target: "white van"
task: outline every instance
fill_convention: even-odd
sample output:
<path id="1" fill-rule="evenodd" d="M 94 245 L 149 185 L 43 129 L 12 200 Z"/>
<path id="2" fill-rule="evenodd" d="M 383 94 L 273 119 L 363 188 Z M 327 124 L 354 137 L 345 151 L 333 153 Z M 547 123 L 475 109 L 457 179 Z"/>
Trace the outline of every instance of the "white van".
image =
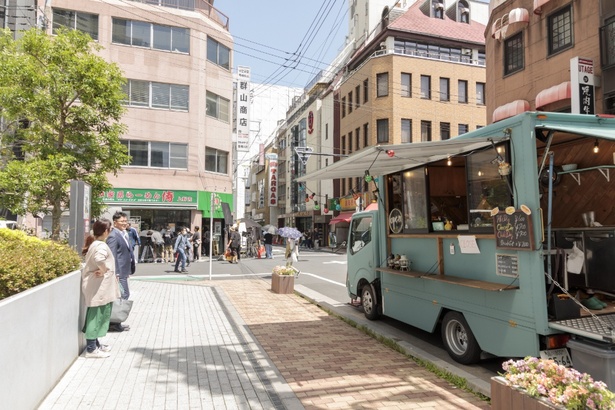
<path id="1" fill-rule="evenodd" d="M 16 221 L 4 220 L 0 220 L 0 228 L 17 229 L 17 223 Z"/>

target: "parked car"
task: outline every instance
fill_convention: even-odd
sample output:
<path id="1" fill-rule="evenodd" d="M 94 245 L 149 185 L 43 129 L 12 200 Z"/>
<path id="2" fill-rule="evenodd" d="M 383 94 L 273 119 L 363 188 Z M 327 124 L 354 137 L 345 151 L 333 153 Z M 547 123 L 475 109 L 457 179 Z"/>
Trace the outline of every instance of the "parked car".
<path id="1" fill-rule="evenodd" d="M 16 221 L 4 220 L 0 220 L 0 228 L 17 229 L 17 223 Z"/>

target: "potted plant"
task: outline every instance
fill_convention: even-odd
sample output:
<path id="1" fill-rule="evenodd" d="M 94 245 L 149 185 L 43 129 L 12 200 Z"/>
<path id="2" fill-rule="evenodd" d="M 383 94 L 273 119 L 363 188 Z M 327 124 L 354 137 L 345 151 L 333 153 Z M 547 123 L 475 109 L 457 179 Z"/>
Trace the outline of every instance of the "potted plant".
<path id="1" fill-rule="evenodd" d="M 532 357 L 527 357 L 521 360 L 508 360 L 502 364 L 505 373 L 500 373 L 501 377 L 492 378 L 491 390 L 492 408 L 497 409 L 521 408 L 519 403 L 525 403 L 529 400 L 539 401 L 540 405 L 535 408 L 578 409 L 615 409 L 615 394 L 608 389 L 606 384 L 600 381 L 594 381 L 590 375 L 558 364 L 551 360 L 540 359 Z"/>
<path id="2" fill-rule="evenodd" d="M 284 266 L 278 265 L 273 268 L 272 279 L 272 284 L 271 288 L 273 292 L 283 294 L 289 294 L 294 292 L 294 280 L 295 270 L 290 266 Z"/>

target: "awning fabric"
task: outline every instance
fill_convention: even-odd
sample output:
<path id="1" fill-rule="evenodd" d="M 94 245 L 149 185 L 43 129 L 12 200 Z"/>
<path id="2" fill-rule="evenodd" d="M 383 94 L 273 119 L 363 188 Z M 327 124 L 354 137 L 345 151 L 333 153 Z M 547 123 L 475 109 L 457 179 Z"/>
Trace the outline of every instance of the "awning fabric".
<path id="1" fill-rule="evenodd" d="M 542 14 L 542 6 L 550 1 L 551 0 L 534 0 L 534 13 L 537 14 Z"/>
<path id="2" fill-rule="evenodd" d="M 514 8 L 509 13 L 498 19 L 492 24 L 492 37 L 501 40 L 514 33 L 525 26 L 529 25 L 529 13 L 527 9 L 523 8 Z"/>
<path id="3" fill-rule="evenodd" d="M 525 100 L 516 100 L 498 107 L 494 111 L 492 115 L 492 122 L 496 122 L 516 115 L 529 110 L 530 106 L 529 102 Z"/>
<path id="4" fill-rule="evenodd" d="M 341 212 L 339 215 L 331 219 L 329 223 L 331 225 L 341 222 L 350 222 L 351 218 L 354 213 L 355 212 Z"/>
<path id="5" fill-rule="evenodd" d="M 504 138 L 503 132 L 496 135 L 479 130 L 472 132 L 473 138 L 465 138 L 466 134 L 444 141 L 438 141 L 370 146 L 354 153 L 350 156 L 312 173 L 296 178 L 297 182 L 313 180 L 332 179 L 356 177 L 364 177 L 365 171 L 369 169 L 371 176 L 386 175 L 419 166 L 491 145 L 490 140 L 497 141 Z M 387 154 L 387 150 L 391 155 Z"/>
<path id="6" fill-rule="evenodd" d="M 536 108 L 544 107 L 548 104 L 559 101 L 571 98 L 571 81 L 567 81 L 552 87 L 543 90 L 537 94 L 535 102 Z"/>

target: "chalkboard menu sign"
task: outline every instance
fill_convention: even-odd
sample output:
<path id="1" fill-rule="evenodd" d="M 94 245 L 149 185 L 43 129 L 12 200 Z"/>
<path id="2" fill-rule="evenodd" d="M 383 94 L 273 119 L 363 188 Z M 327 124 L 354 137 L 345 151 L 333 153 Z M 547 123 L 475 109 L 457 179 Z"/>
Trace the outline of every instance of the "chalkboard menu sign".
<path id="1" fill-rule="evenodd" d="M 534 250 L 534 241 L 531 216 L 521 211 L 516 211 L 512 213 L 500 212 L 493 216 L 493 224 L 497 249 L 526 250 Z"/>
<path id="2" fill-rule="evenodd" d="M 518 257 L 515 255 L 500 254 L 496 254 L 496 261 L 497 275 L 502 276 L 507 276 L 518 277 Z"/>

